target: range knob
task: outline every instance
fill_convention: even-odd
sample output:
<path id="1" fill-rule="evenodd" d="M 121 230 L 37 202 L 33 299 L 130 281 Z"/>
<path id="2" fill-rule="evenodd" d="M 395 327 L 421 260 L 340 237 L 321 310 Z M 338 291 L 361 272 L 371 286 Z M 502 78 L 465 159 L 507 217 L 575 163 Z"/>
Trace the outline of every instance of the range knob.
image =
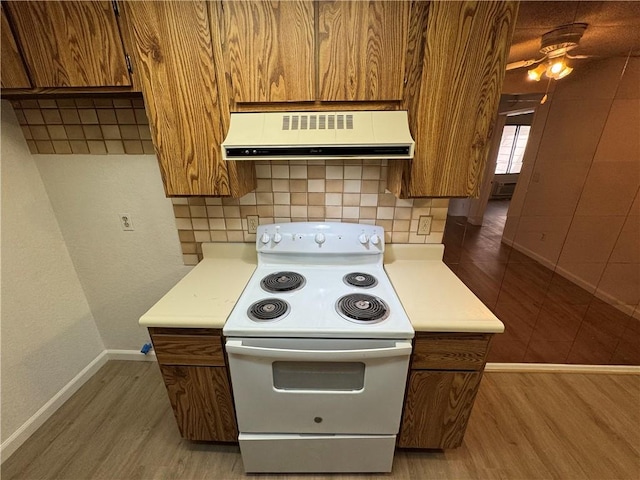
<path id="1" fill-rule="evenodd" d="M 265 244 L 269 243 L 270 239 L 270 236 L 267 234 L 269 233 L 264 232 L 260 239 L 263 244 Z"/>
<path id="2" fill-rule="evenodd" d="M 380 237 L 376 234 L 373 234 L 370 238 L 371 243 L 374 245 L 378 245 L 380 241 Z"/>
<path id="3" fill-rule="evenodd" d="M 324 234 L 322 233 L 318 233 L 315 237 L 315 242 L 320 245 L 321 245 L 325 242 L 326 238 Z"/>
<path id="4" fill-rule="evenodd" d="M 368 243 L 369 239 L 369 237 L 364 233 L 362 233 L 358 238 L 361 244 L 365 245 Z"/>
<path id="5" fill-rule="evenodd" d="M 277 244 L 278 243 L 282 240 L 282 236 L 279 232 L 279 230 L 277 226 L 276 231 L 273 237 L 273 242 Z"/>

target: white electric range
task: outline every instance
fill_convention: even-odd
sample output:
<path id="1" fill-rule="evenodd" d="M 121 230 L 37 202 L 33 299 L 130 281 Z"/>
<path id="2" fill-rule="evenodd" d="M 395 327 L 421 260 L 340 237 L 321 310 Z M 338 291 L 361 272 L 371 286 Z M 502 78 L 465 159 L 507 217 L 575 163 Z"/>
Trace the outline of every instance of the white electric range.
<path id="1" fill-rule="evenodd" d="M 382 227 L 347 223 L 285 223 L 259 226 L 257 237 L 258 266 L 226 322 L 224 330 L 243 460 L 246 472 L 391 472 L 396 435 L 399 428 L 411 347 L 413 328 L 383 268 L 384 232 Z"/>

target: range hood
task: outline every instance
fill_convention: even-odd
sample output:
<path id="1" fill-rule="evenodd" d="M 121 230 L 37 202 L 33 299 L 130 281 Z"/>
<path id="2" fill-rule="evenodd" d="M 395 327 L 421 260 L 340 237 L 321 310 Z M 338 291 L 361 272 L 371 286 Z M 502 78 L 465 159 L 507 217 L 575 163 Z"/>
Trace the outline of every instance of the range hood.
<path id="1" fill-rule="evenodd" d="M 254 113 L 232 113 L 229 131 L 222 145 L 222 155 L 224 160 L 260 160 L 339 159 L 413 159 L 414 142 L 409 131 L 407 111 L 341 111 L 339 112 L 276 112 Z"/>

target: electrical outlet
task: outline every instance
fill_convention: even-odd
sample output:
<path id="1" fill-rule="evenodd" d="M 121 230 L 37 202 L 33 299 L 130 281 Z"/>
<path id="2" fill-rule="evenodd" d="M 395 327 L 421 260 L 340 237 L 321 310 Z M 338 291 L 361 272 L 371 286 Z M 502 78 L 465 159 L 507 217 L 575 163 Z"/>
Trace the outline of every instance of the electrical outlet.
<path id="1" fill-rule="evenodd" d="M 432 216 L 420 216 L 417 230 L 417 234 L 420 235 L 427 235 L 430 233 L 432 218 Z"/>
<path id="2" fill-rule="evenodd" d="M 120 215 L 119 213 L 120 222 L 122 230 L 127 231 L 133 231 L 134 229 L 132 218 L 128 213 L 121 213 Z"/>
<path id="3" fill-rule="evenodd" d="M 255 215 L 248 215 L 247 218 L 247 230 L 249 234 L 256 234 L 259 222 L 259 216 Z"/>

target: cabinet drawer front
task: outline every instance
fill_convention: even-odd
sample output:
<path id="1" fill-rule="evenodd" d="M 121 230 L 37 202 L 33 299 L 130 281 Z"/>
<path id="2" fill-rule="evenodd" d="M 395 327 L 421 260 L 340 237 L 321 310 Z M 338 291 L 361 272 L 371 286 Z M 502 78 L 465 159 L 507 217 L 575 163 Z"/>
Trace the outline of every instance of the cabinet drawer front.
<path id="1" fill-rule="evenodd" d="M 196 365 L 219 366 L 225 365 L 221 339 L 219 336 L 203 335 L 179 335 L 157 334 L 152 336 L 152 339 L 158 362 L 165 365 Z"/>
<path id="2" fill-rule="evenodd" d="M 415 342 L 411 368 L 416 369 L 479 370 L 481 370 L 485 363 L 490 340 L 491 334 L 448 335 L 444 334 L 426 334 L 417 336 Z"/>

